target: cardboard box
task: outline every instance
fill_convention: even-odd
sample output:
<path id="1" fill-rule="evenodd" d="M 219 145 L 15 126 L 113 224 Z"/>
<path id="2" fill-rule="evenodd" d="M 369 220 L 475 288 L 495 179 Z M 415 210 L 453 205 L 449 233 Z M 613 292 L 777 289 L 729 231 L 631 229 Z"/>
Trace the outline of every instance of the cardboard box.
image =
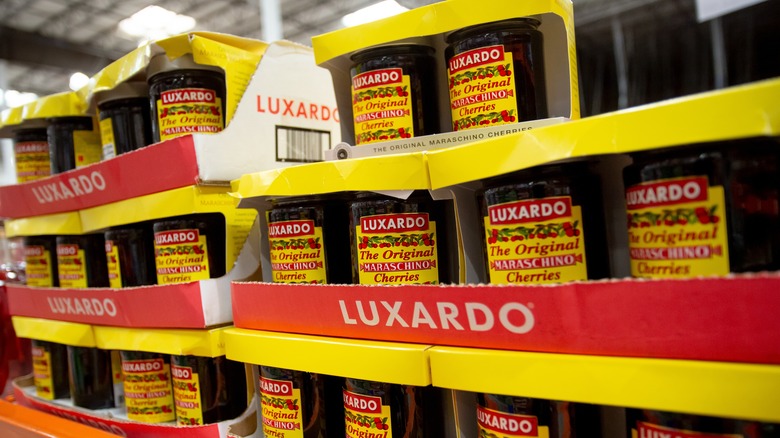
<path id="1" fill-rule="evenodd" d="M 7 221 L 7 233 L 11 236 L 65 234 L 79 234 L 99 231 L 114 226 L 194 213 L 217 212 L 225 216 L 226 224 L 225 238 L 226 276 L 196 282 L 117 289 L 99 288 L 80 289 L 38 288 L 8 284 L 9 308 L 12 315 L 113 326 L 134 327 L 200 328 L 231 322 L 230 281 L 258 278 L 260 230 L 254 210 L 239 210 L 234 208 L 234 200 L 228 196 L 226 188 L 197 186 L 172 190 L 70 213 Z"/>
<path id="2" fill-rule="evenodd" d="M 567 158 L 594 157 L 601 160 L 602 187 L 605 200 L 613 276 L 620 278 L 628 275 L 628 252 L 621 168 L 629 161 L 625 153 L 693 143 L 779 134 L 776 122 L 768 132 L 765 120 L 778 121 L 772 99 L 780 88 L 778 79 L 698 95 L 497 138 L 488 143 L 477 143 L 439 151 L 321 163 L 317 164 L 340 172 L 324 173 L 338 182 L 331 191 L 356 189 L 385 190 L 404 188 L 408 180 L 403 172 L 394 186 L 395 160 L 418 159 L 428 171 L 429 188 L 451 191 L 455 196 L 463 254 L 462 266 L 468 286 L 411 286 L 389 287 L 351 286 L 292 286 L 277 284 L 237 283 L 232 286 L 236 326 L 251 329 L 512 350 L 773 363 L 779 360 L 777 331 L 768 310 L 779 274 L 746 274 L 727 277 L 681 280 L 610 280 L 543 286 L 490 286 L 478 284 L 485 281 L 482 242 L 474 193 L 481 179 Z M 317 194 L 331 187 L 307 175 L 307 165 L 296 168 L 245 176 L 238 184 L 242 207 L 271 194 Z M 457 310 L 460 329 L 444 317 Z M 509 329 L 500 322 L 502 308 L 510 324 Z M 358 305 L 371 324 L 364 323 L 359 316 Z M 533 325 L 525 326 L 525 315 L 533 315 Z M 361 171 L 370 168 L 376 180 Z M 734 306 L 735 290 L 739 296 L 739 306 Z M 487 145 L 496 156 L 484 153 Z M 485 326 L 489 314 L 493 325 Z M 474 321 L 469 320 L 468 302 Z"/>
<path id="3" fill-rule="evenodd" d="M 455 0 L 424 6 L 381 20 L 358 26 L 351 27 L 314 37 L 312 41 L 317 63 L 330 70 L 341 116 L 341 136 L 348 144 L 341 144 L 328 154 L 328 160 L 434 149 L 485 140 L 510 133 L 525 131 L 579 117 L 579 102 L 572 2 L 568 0 L 532 0 L 519 3 L 509 0 L 493 1 L 489 7 L 477 7 L 469 0 Z M 529 16 L 540 19 L 544 43 L 544 64 L 549 118 L 540 120 L 452 132 L 447 72 L 444 54 L 446 35 L 453 31 L 478 24 Z M 420 40 L 436 49 L 438 88 L 440 122 L 443 133 L 400 140 L 371 143 L 364 146 L 350 146 L 354 141 L 354 134 L 350 70 L 352 63 L 350 56 L 358 50 L 412 40 Z"/>
<path id="4" fill-rule="evenodd" d="M 258 400 L 255 395 L 246 411 L 238 418 L 217 423 L 200 426 L 178 426 L 170 424 L 148 424 L 127 420 L 122 409 L 89 410 L 73 406 L 69 399 L 60 399 L 52 401 L 45 400 L 36 396 L 32 375 L 16 379 L 13 383 L 14 395 L 18 404 L 45 412 L 102 430 L 117 435 L 129 438 L 162 438 L 179 437 L 216 438 L 225 437 L 228 433 L 245 438 L 263 438 L 262 430 L 256 427 L 258 423 Z"/>
<path id="5" fill-rule="evenodd" d="M 93 95 L 130 78 L 143 80 L 146 66 L 152 55 L 165 52 L 168 56 L 203 52 L 207 63 L 223 66 L 228 77 L 227 127 L 217 134 L 193 134 L 168 140 L 98 163 L 36 181 L 0 188 L 0 217 L 19 218 L 77 210 L 194 184 L 231 181 L 244 174 L 323 159 L 322 153 L 340 141 L 338 111 L 327 71 L 315 65 L 311 48 L 285 41 L 267 43 L 211 33 L 194 33 L 165 40 L 136 50 L 107 67 L 92 79 L 91 88 L 42 98 L 18 110 L 14 109 L 4 114 L 0 135 L 10 136 L 15 125 L 28 118 L 44 118 L 65 113 L 84 114 L 94 110 Z M 241 62 L 225 63 L 225 59 L 239 57 L 234 52 L 242 54 Z"/>

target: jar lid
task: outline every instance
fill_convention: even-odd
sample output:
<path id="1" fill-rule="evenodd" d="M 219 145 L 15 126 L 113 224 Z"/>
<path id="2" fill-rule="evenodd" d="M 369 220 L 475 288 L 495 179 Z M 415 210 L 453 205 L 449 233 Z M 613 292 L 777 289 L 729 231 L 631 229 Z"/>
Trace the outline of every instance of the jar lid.
<path id="1" fill-rule="evenodd" d="M 45 129 L 48 124 L 46 119 L 27 119 L 22 121 L 19 125 L 11 129 L 14 132 L 28 130 Z"/>
<path id="2" fill-rule="evenodd" d="M 180 70 L 200 70 L 217 72 L 221 73 L 225 72 L 220 68 L 215 66 L 200 64 L 195 62 L 192 54 L 185 54 L 171 61 L 166 54 L 160 54 L 155 56 L 151 59 L 147 68 L 147 80 L 150 81 L 158 74 Z"/>
<path id="3" fill-rule="evenodd" d="M 532 17 L 521 17 L 504 20 L 485 23 L 474 25 L 453 31 L 445 36 L 445 41 L 449 44 L 460 38 L 464 38 L 472 35 L 476 33 L 481 33 L 506 31 L 510 31 L 514 29 L 527 29 L 531 27 L 536 30 L 541 24 L 541 19 L 534 16 Z"/>
<path id="4" fill-rule="evenodd" d="M 350 59 L 354 62 L 359 62 L 372 57 L 410 53 L 423 54 L 432 55 L 436 50 L 421 38 L 409 40 L 401 42 L 385 44 L 378 46 L 374 46 L 358 50 L 354 52 L 350 55 Z"/>
<path id="5" fill-rule="evenodd" d="M 143 97 L 148 98 L 148 87 L 146 83 L 138 81 L 132 82 L 124 82 L 119 84 L 112 89 L 96 93 L 96 99 L 98 106 L 104 103 L 117 100 L 130 98 Z"/>
<path id="6" fill-rule="evenodd" d="M 93 120 L 93 117 L 84 115 L 85 116 L 68 116 L 54 117 L 50 117 L 46 119 L 49 124 L 57 124 L 74 123 L 76 124 L 81 123 L 85 124 L 88 123 L 92 124 Z"/>

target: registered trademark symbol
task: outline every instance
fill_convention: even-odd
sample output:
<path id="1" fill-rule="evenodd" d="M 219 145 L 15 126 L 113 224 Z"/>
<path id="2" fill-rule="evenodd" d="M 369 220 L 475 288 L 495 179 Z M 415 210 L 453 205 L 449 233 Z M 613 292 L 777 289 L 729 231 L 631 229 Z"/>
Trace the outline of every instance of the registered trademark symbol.
<path id="1" fill-rule="evenodd" d="M 534 303 L 528 303 L 527 307 L 530 309 L 533 309 L 534 307 Z"/>

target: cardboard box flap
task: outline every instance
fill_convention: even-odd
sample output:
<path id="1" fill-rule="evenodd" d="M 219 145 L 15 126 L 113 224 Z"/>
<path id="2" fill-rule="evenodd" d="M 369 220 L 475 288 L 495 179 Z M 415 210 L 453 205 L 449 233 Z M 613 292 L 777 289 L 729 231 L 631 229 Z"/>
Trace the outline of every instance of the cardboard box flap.
<path id="1" fill-rule="evenodd" d="M 287 41 L 276 41 L 268 46 L 256 70 L 247 74 L 252 77 L 230 124 L 218 135 L 196 135 L 195 141 L 200 177 L 205 180 L 218 181 L 230 181 L 244 174 L 322 160 L 324 152 L 340 141 L 338 112 L 329 72 L 315 64 L 311 48 Z M 309 146 L 302 149 L 301 144 Z"/>
<path id="2" fill-rule="evenodd" d="M 88 109 L 85 101 L 76 92 L 68 91 L 39 98 L 30 103 L 23 105 L 22 110 L 22 118 L 25 120 L 53 117 L 72 116 L 86 115 Z"/>

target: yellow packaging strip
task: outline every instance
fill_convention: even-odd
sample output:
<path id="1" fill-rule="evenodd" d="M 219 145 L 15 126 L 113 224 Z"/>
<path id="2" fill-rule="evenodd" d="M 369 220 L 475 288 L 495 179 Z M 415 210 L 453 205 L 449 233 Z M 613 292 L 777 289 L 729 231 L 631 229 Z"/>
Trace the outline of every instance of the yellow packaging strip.
<path id="1" fill-rule="evenodd" d="M 5 229 L 7 237 L 29 236 L 42 235 L 75 235 L 83 233 L 83 229 L 81 219 L 78 212 L 63 213 L 10 220 L 5 220 Z"/>
<path id="2" fill-rule="evenodd" d="M 780 366 L 696 361 L 533 353 L 445 347 L 435 347 L 430 350 L 432 380 L 435 386 L 466 391 L 486 392 L 608 405 L 632 407 L 724 417 L 780 422 Z"/>
<path id="3" fill-rule="evenodd" d="M 780 78 L 747 85 L 685 97 L 556 125 L 544 127 L 444 150 L 428 152 L 428 160 L 431 183 L 434 189 L 490 177 L 562 159 L 603 154 L 627 153 L 663 147 L 758 136 L 780 136 L 780 107 L 776 104 L 780 97 Z"/>
<path id="4" fill-rule="evenodd" d="M 224 335 L 226 328 L 207 329 L 203 330 L 185 329 L 151 329 L 145 328 L 141 329 L 117 327 L 93 326 L 96 345 L 101 349 L 114 350 L 141 351 L 175 355 L 191 355 L 205 357 L 216 357 L 225 355 L 225 348 Z"/>
<path id="5" fill-rule="evenodd" d="M 92 326 L 85 324 L 18 316 L 11 316 L 12 323 L 17 336 L 21 338 L 26 338 L 44 341 L 54 342 L 79 347 L 97 347 L 96 340 Z"/>
<path id="6" fill-rule="evenodd" d="M 257 210 L 235 208 L 236 201 L 228 193 L 228 187 L 198 186 L 190 186 L 130 199 L 87 209 L 80 211 L 81 220 L 84 232 L 96 231 L 120 225 L 196 213 L 223 213 L 226 223 L 226 267 L 233 266 L 248 236 L 257 215 Z"/>
<path id="7" fill-rule="evenodd" d="M 23 120 L 52 117 L 73 116 L 85 115 L 87 111 L 86 101 L 77 93 L 70 91 L 41 97 L 30 103 L 23 105 L 22 110 L 22 116 Z"/>
<path id="8" fill-rule="evenodd" d="M 233 195 L 242 198 L 274 195 L 281 196 L 307 195 L 356 190 L 378 191 L 385 190 L 404 190 L 427 189 L 429 185 L 425 156 L 421 153 L 411 153 L 380 157 L 375 157 L 314 163 L 266 171 L 242 176 L 233 186 L 236 191 Z"/>
<path id="9" fill-rule="evenodd" d="M 428 350 L 431 346 L 425 345 L 357 340 L 290 334 L 232 328 L 225 332 L 227 358 L 238 361 L 304 371 L 392 383 L 425 386 L 431 383 L 429 367 Z"/>
<path id="10" fill-rule="evenodd" d="M 19 107 L 10 108 L 3 110 L 0 114 L 0 136 L 5 137 L 10 137 L 14 126 L 22 123 L 23 118 L 22 117 L 23 111 L 21 106 Z"/>

